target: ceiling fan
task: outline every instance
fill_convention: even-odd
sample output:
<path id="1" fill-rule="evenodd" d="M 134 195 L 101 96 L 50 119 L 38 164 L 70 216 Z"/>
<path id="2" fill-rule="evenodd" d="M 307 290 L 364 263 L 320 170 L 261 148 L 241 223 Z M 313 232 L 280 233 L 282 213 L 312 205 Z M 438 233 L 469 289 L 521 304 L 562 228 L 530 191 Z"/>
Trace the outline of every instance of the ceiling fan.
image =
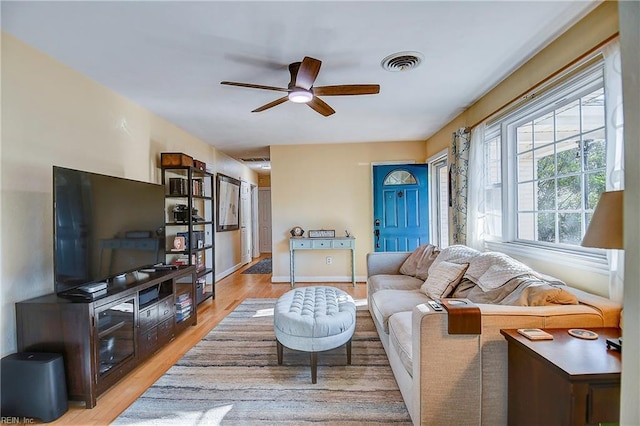
<path id="1" fill-rule="evenodd" d="M 305 56 L 302 62 L 294 62 L 289 65 L 289 71 L 291 76 L 291 80 L 287 88 L 226 81 L 222 81 L 221 84 L 235 86 L 277 91 L 283 92 L 287 92 L 287 95 L 264 105 L 251 112 L 260 112 L 281 104 L 287 101 L 291 101 L 295 103 L 305 103 L 317 112 L 326 117 L 335 113 L 335 110 L 317 96 L 333 96 L 379 94 L 380 85 L 374 84 L 338 85 L 314 87 L 313 85 L 319 72 L 322 63 L 320 60 Z"/>

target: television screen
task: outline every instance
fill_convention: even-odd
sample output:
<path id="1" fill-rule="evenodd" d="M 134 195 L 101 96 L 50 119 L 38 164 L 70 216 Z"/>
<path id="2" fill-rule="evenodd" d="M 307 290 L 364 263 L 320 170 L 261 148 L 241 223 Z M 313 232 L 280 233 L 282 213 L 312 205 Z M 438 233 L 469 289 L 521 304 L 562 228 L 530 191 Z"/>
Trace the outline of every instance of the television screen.
<path id="1" fill-rule="evenodd" d="M 90 283 L 104 281 L 164 261 L 164 186 L 54 166 L 53 170 L 54 192 L 54 269 L 56 294 Z"/>

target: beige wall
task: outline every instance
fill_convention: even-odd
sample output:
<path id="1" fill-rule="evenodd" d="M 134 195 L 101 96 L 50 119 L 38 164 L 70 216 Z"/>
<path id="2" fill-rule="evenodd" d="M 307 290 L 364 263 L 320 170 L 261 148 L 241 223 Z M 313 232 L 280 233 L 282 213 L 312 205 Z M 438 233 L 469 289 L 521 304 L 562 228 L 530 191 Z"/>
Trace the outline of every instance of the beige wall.
<path id="1" fill-rule="evenodd" d="M 475 125 L 517 97 L 524 94 L 537 84 L 565 67 L 618 32 L 618 19 L 617 2 L 607 0 L 550 44 L 476 102 L 460 115 L 455 118 L 427 140 L 427 157 L 436 154 L 450 145 L 451 135 L 456 129 Z M 608 276 L 566 266 L 566 264 L 554 264 L 545 260 L 543 261 L 514 253 L 509 253 L 537 270 L 558 277 L 573 285 L 604 296 L 608 296 Z"/>
<path id="2" fill-rule="evenodd" d="M 272 239 L 273 243 L 273 282 L 289 282 L 289 229 L 298 224 L 306 231 L 313 229 L 336 229 L 336 236 L 343 236 L 346 229 L 356 237 L 356 274 L 361 281 L 365 279 L 365 255 L 373 250 L 372 163 L 388 161 L 403 161 L 421 163 L 425 160 L 425 145 L 423 141 L 410 142 L 389 142 L 348 144 L 271 146 Z M 296 278 L 302 281 L 350 281 L 350 258 L 347 251 L 300 252 L 296 256 Z M 333 256 L 333 264 L 325 265 L 325 256 Z"/>
<path id="3" fill-rule="evenodd" d="M 1 200 L 0 277 L 2 344 L 2 355 L 16 350 L 14 302 L 53 292 L 52 165 L 56 165 L 144 181 L 160 183 L 160 172 L 157 166 L 160 152 L 183 152 L 213 165 L 215 170 L 256 184 L 258 176 L 243 165 L 130 101 L 46 56 L 14 38 L 2 33 L 2 79 Z M 239 266 L 239 231 L 216 234 L 216 266 L 218 273 Z"/>

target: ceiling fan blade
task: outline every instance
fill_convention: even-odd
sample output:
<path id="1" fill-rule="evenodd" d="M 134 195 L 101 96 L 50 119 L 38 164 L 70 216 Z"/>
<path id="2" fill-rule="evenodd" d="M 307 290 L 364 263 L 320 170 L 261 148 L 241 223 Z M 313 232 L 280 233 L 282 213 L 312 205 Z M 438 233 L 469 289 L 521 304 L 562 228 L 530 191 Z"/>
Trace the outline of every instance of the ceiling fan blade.
<path id="1" fill-rule="evenodd" d="M 298 70 L 296 79 L 295 86 L 303 88 L 307 90 L 311 89 L 319 72 L 322 63 L 320 60 L 309 57 L 305 57 L 302 62 Z"/>
<path id="2" fill-rule="evenodd" d="M 262 106 L 250 112 L 260 112 L 265 110 L 276 106 L 287 101 L 289 97 L 285 96 Z"/>
<path id="3" fill-rule="evenodd" d="M 314 95 L 330 96 L 359 95 L 378 94 L 380 89 L 380 85 L 364 84 L 359 84 L 355 85 L 340 85 L 328 86 L 314 87 L 313 90 Z"/>
<path id="4" fill-rule="evenodd" d="M 225 81 L 223 81 L 219 84 L 226 85 L 251 88 L 269 90 L 286 92 L 290 91 L 286 88 L 283 88 L 271 86 L 258 85 L 254 84 L 244 83 Z"/>
<path id="5" fill-rule="evenodd" d="M 306 104 L 319 113 L 326 117 L 335 113 L 335 110 L 319 98 L 314 96 L 312 100 Z"/>

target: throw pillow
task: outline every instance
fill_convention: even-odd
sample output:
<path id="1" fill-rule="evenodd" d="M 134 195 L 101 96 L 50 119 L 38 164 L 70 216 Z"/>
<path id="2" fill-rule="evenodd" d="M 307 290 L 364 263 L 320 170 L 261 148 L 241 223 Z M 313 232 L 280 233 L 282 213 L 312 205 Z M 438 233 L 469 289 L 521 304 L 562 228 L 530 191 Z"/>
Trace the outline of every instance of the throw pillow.
<path id="1" fill-rule="evenodd" d="M 469 265 L 470 264 L 458 264 L 445 261 L 440 261 L 436 267 L 432 269 L 427 279 L 421 287 L 421 291 L 434 300 L 446 297 L 450 295 L 461 280 Z"/>
<path id="2" fill-rule="evenodd" d="M 423 280 L 427 279 L 429 268 L 438 255 L 439 251 L 437 247 L 429 244 L 425 244 L 418 247 L 411 253 L 400 268 L 400 274 L 416 277 Z"/>

